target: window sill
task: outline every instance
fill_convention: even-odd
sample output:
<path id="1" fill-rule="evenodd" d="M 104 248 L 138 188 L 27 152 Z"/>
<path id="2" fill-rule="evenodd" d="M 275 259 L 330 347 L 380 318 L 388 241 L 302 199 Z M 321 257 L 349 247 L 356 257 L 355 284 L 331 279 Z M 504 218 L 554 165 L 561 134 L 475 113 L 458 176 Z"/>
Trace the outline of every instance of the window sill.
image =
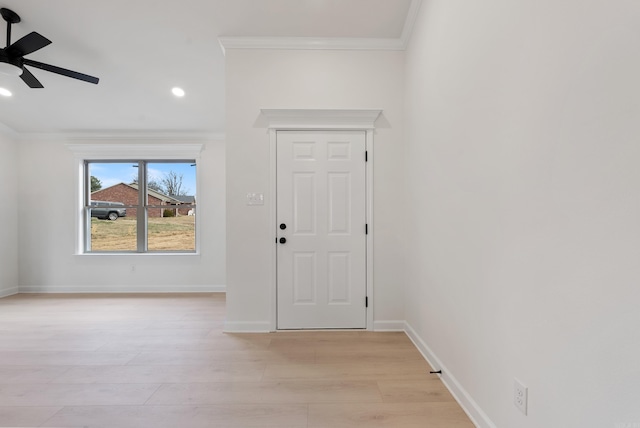
<path id="1" fill-rule="evenodd" d="M 158 252 L 140 253 L 134 252 L 110 253 L 106 252 L 102 253 L 96 252 L 92 252 L 90 253 L 76 253 L 73 255 L 81 257 L 100 257 L 104 256 L 109 257 L 115 256 L 136 257 L 164 257 L 168 256 L 187 257 L 202 256 L 199 252 L 190 253 L 174 252 Z"/>

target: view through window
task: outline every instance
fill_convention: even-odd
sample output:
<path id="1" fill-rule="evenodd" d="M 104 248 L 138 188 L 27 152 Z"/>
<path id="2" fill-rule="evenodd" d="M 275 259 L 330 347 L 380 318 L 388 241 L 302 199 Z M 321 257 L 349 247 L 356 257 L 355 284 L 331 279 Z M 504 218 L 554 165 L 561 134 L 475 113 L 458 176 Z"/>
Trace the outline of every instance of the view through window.
<path id="1" fill-rule="evenodd" d="M 196 164 L 194 160 L 157 161 L 149 160 L 132 160 L 104 161 L 85 161 L 85 188 L 86 252 L 196 252 Z"/>

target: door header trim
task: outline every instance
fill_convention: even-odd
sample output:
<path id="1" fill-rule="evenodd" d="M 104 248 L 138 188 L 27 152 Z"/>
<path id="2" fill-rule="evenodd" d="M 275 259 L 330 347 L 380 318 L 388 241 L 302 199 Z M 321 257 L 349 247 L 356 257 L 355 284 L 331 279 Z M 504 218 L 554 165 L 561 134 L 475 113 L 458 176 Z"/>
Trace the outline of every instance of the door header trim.
<path id="1" fill-rule="evenodd" d="M 382 109 L 261 109 L 261 115 L 264 121 L 263 124 L 266 128 L 276 130 L 371 130 L 375 129 L 375 123 L 382 113 Z"/>

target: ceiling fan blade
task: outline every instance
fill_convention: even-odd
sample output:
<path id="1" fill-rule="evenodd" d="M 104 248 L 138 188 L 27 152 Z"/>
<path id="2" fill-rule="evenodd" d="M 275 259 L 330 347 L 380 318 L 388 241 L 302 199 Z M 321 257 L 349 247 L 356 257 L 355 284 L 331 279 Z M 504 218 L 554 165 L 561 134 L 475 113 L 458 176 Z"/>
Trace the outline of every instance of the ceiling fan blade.
<path id="1" fill-rule="evenodd" d="M 25 58 L 23 61 L 25 65 L 29 65 L 40 69 L 58 74 L 80 80 L 95 84 L 98 84 L 99 78 L 88 75 L 74 71 L 51 65 L 31 60 Z"/>
<path id="2" fill-rule="evenodd" d="M 52 43 L 50 40 L 36 32 L 31 32 L 7 47 L 5 51 L 8 55 L 13 57 L 26 55 L 36 51 Z"/>
<path id="3" fill-rule="evenodd" d="M 30 71 L 23 67 L 23 71 L 20 77 L 30 88 L 43 88 L 43 85 L 41 83 Z"/>

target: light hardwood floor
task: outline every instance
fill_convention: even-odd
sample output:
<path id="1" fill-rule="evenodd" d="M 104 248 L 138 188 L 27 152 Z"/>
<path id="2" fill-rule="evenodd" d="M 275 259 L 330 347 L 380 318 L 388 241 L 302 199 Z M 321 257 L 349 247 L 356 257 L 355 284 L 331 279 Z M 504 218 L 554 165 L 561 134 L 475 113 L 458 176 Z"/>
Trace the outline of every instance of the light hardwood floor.
<path id="1" fill-rule="evenodd" d="M 427 372 L 431 369 L 404 333 L 379 333 L 360 331 L 312 332 L 283 332 L 267 334 L 226 334 L 222 332 L 225 309 L 225 294 L 171 295 L 22 295 L 0 299 L 0 426 L 127 428 L 131 427 L 290 428 L 472 428 L 472 424 L 439 380 Z"/>

